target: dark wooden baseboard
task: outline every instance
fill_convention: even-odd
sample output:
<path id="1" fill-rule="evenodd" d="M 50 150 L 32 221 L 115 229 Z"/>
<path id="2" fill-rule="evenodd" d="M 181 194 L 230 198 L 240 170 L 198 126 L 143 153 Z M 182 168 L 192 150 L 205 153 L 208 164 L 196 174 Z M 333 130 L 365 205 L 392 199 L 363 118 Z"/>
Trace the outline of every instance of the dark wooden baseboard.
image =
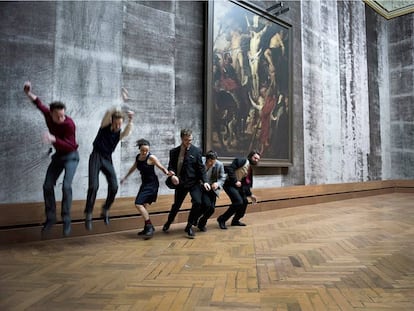
<path id="1" fill-rule="evenodd" d="M 282 187 L 253 189 L 253 191 L 259 200 L 258 204 L 248 207 L 248 213 L 320 203 L 395 192 L 414 192 L 414 180 L 388 180 L 386 181 L 375 181 L 355 183 L 349 183 Z M 40 234 L 41 225 L 44 220 L 44 209 L 43 202 L 39 203 L 0 204 L 0 243 L 10 243 L 62 238 L 62 225 L 59 221 L 45 237 Z M 101 234 L 124 230 L 142 228 L 143 220 L 135 208 L 134 203 L 134 198 L 117 198 L 111 209 L 111 222 L 109 226 L 105 225 L 99 216 L 101 208 L 94 208 L 93 232 L 85 231 L 83 210 L 85 202 L 82 200 L 74 201 L 72 208 L 72 236 L 84 236 L 92 234 Z M 173 194 L 160 195 L 157 202 L 150 207 L 151 220 L 155 226 L 160 226 L 166 221 L 169 210 L 173 201 Z M 223 191 L 217 202 L 216 211 L 212 218 L 218 217 L 227 207 L 230 201 Z M 175 223 L 186 222 L 191 203 L 189 196 L 184 203 L 180 212 L 177 216 Z M 96 207 L 100 206 L 104 200 L 97 200 Z M 61 211 L 57 211 L 58 216 Z"/>

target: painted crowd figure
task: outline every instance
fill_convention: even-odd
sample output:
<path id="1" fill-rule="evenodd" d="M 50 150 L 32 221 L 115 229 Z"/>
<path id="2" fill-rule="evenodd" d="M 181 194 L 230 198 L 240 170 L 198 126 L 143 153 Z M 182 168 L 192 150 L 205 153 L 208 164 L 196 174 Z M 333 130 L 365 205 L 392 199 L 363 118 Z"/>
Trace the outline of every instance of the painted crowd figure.
<path id="1" fill-rule="evenodd" d="M 235 158 L 232 162 L 230 166 L 226 167 L 227 178 L 224 184 L 224 190 L 231 200 L 231 206 L 221 215 L 217 219 L 220 229 L 227 229 L 226 222 L 228 220 L 233 216 L 231 223 L 232 226 L 245 226 L 245 224 L 239 220 L 244 217 L 248 204 L 248 197 L 250 197 L 253 203 L 256 203 L 257 199 L 255 195 L 251 191 L 253 184 L 253 177 L 252 166 L 257 165 L 260 160 L 260 153 L 253 149 L 246 158 Z"/>
<path id="2" fill-rule="evenodd" d="M 88 189 L 85 210 L 85 226 L 88 231 L 92 230 L 92 226 L 93 210 L 99 185 L 99 173 L 102 172 L 105 176 L 108 183 L 108 188 L 107 197 L 101 211 L 101 216 L 107 226 L 109 223 L 109 211 L 117 193 L 118 189 L 118 183 L 116 173 L 112 161 L 112 154 L 119 142 L 130 134 L 133 126 L 132 122 L 133 116 L 133 112 L 127 111 L 128 122 L 123 131 L 121 130 L 124 119 L 124 113 L 114 108 L 107 111 L 102 120 L 100 128 L 93 143 L 93 150 L 89 158 L 89 175 Z"/>
<path id="3" fill-rule="evenodd" d="M 56 222 L 56 203 L 54 189 L 57 180 L 63 171 L 65 171 L 63 180 L 62 189 L 61 215 L 63 223 L 63 235 L 68 236 L 71 232 L 71 217 L 72 195 L 72 182 L 79 162 L 78 145 L 76 139 L 76 127 L 74 122 L 70 117 L 65 114 L 66 110 L 64 103 L 56 101 L 51 103 L 48 107 L 43 104 L 37 95 L 33 94 L 30 81 L 24 84 L 24 91 L 29 98 L 43 114 L 49 131 L 44 134 L 43 138 L 45 142 L 52 144 L 56 151 L 51 158 L 51 162 L 48 167 L 43 187 L 43 191 L 45 206 L 46 222 L 43 224 L 42 233 L 47 233 Z"/>
<path id="4" fill-rule="evenodd" d="M 159 181 L 155 171 L 155 166 L 159 168 L 164 174 L 169 175 L 168 171 L 160 162 L 157 157 L 150 152 L 150 142 L 144 139 L 137 140 L 137 145 L 139 149 L 139 153 L 136 157 L 136 160 L 127 173 L 125 177 L 121 180 L 121 184 L 123 184 L 129 176 L 137 169 L 141 175 L 141 185 L 135 200 L 135 206 L 145 220 L 144 229 L 138 233 L 139 236 L 143 236 L 144 239 L 151 239 L 155 230 L 153 225 L 152 225 L 148 211 L 150 205 L 157 200 L 159 185 Z"/>
<path id="5" fill-rule="evenodd" d="M 180 145 L 170 150 L 169 155 L 169 160 L 168 169 L 170 173 L 171 182 L 175 189 L 174 198 L 174 202 L 169 213 L 167 221 L 163 227 L 163 231 L 167 232 L 170 226 L 174 220 L 187 194 L 190 193 L 192 201 L 192 206 L 188 217 L 187 226 L 184 228 L 188 238 L 195 238 L 195 233 L 191 226 L 196 225 L 201 211 L 202 189 L 209 191 L 210 186 L 207 180 L 205 169 L 202 159 L 202 153 L 200 149 L 192 145 L 193 138 L 191 129 L 182 129 L 180 133 L 181 141 Z"/>

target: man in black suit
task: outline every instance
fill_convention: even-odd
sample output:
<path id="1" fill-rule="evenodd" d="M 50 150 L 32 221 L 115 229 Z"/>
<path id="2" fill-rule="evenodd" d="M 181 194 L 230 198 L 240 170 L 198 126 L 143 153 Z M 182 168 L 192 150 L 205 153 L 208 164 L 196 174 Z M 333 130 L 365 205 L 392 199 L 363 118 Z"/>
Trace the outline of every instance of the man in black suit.
<path id="1" fill-rule="evenodd" d="M 260 159 L 260 153 L 253 149 L 246 158 L 235 158 L 229 167 L 226 167 L 226 172 L 228 176 L 224 185 L 224 190 L 227 194 L 232 202 L 229 208 L 220 216 L 216 219 L 221 229 L 227 229 L 225 222 L 233 215 L 231 226 L 247 226 L 239 220 L 245 215 L 248 203 L 247 197 L 250 197 L 253 203 L 256 203 L 257 199 L 254 194 L 252 194 L 251 190 L 253 182 L 252 166 L 257 165 Z"/>
<path id="2" fill-rule="evenodd" d="M 175 188 L 174 202 L 169 213 L 167 222 L 163 225 L 163 231 L 167 232 L 171 224 L 174 220 L 187 194 L 190 193 L 192 200 L 192 205 L 185 230 L 188 238 L 194 238 L 195 234 L 191 226 L 196 225 L 201 211 L 202 186 L 209 192 L 210 186 L 207 180 L 205 169 L 202 159 L 202 153 L 200 149 L 192 145 L 192 131 L 189 129 L 182 129 L 180 134 L 181 140 L 181 145 L 170 150 L 168 169 L 171 175 L 171 181 Z"/>

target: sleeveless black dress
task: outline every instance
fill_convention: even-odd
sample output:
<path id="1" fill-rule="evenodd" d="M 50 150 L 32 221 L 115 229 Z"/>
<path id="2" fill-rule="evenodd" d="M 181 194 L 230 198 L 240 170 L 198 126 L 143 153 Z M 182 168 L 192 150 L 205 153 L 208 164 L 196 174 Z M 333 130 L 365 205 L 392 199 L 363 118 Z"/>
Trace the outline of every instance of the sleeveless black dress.
<path id="1" fill-rule="evenodd" d="M 148 153 L 147 157 L 143 161 L 139 160 L 139 153 L 136 157 L 137 168 L 140 172 L 142 182 L 138 193 L 135 200 L 135 204 L 142 205 L 146 203 L 152 204 L 151 203 L 156 201 L 159 187 L 159 181 L 157 176 L 155 173 L 155 165 L 150 165 L 147 163 L 149 156 L 150 158 L 151 153 Z"/>

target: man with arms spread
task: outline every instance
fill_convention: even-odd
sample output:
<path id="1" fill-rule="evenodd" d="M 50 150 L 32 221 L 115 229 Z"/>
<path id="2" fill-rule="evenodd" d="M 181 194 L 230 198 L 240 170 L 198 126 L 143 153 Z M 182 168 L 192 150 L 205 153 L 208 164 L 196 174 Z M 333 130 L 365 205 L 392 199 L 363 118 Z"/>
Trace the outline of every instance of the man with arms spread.
<path id="1" fill-rule="evenodd" d="M 30 81 L 24 84 L 24 91 L 29 98 L 43 114 L 49 131 L 44 136 L 45 141 L 52 144 L 56 151 L 52 156 L 51 161 L 48 167 L 43 187 L 43 192 L 44 196 L 46 220 L 41 231 L 46 233 L 56 222 L 56 203 L 54 189 L 57 180 L 63 171 L 65 171 L 62 187 L 62 198 L 61 215 L 63 223 L 63 235 L 68 236 L 71 231 L 71 218 L 70 214 L 72 203 L 72 183 L 79 160 L 78 147 L 76 140 L 76 127 L 74 122 L 69 116 L 65 115 L 66 106 L 61 102 L 55 101 L 50 104 L 49 107 L 45 106 L 38 97 L 32 93 Z"/>

